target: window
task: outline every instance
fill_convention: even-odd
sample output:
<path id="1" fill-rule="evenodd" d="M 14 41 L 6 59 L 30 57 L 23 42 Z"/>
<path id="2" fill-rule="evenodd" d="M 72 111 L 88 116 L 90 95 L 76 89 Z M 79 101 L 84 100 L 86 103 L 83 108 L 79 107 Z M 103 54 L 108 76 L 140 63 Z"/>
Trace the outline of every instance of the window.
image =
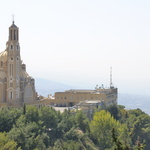
<path id="1" fill-rule="evenodd" d="M 16 30 L 14 30 L 14 40 L 16 40 Z"/>
<path id="2" fill-rule="evenodd" d="M 9 98 L 12 99 L 13 99 L 13 92 L 11 90 L 10 93 Z"/>
<path id="3" fill-rule="evenodd" d="M 11 45 L 10 48 L 13 49 L 13 45 Z"/>
<path id="4" fill-rule="evenodd" d="M 10 38 L 12 41 L 12 29 L 10 32 Z"/>
<path id="5" fill-rule="evenodd" d="M 17 41 L 18 39 L 18 29 L 17 31 Z"/>
<path id="6" fill-rule="evenodd" d="M 10 76 L 13 76 L 13 64 L 10 64 Z"/>

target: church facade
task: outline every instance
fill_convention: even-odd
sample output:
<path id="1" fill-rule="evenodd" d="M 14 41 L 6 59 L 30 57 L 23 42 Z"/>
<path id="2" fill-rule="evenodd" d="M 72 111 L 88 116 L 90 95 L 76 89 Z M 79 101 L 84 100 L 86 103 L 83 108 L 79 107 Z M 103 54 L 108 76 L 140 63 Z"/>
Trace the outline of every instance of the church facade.
<path id="1" fill-rule="evenodd" d="M 17 103 L 34 102 L 37 98 L 37 94 L 35 88 L 35 82 L 33 78 L 26 72 L 26 65 L 22 62 L 20 54 L 19 35 L 19 28 L 14 24 L 14 20 L 9 28 L 9 34 L 8 41 L 6 44 L 6 49 L 0 53 L 0 103 Z"/>

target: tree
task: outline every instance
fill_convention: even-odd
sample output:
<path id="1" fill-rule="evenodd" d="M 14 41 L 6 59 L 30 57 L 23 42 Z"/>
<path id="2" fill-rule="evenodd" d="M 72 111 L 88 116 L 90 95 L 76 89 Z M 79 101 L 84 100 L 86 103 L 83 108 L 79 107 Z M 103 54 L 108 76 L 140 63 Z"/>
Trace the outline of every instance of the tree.
<path id="1" fill-rule="evenodd" d="M 13 126 L 14 123 L 15 125 L 16 120 L 19 118 L 22 113 L 22 110 L 17 108 L 13 108 L 9 109 L 6 108 L 2 109 L 0 111 L 0 132 L 5 132 L 3 131 L 7 132 L 10 131 Z"/>
<path id="2" fill-rule="evenodd" d="M 121 142 L 120 141 L 116 135 L 115 130 L 113 127 L 112 132 L 112 137 L 113 141 L 115 144 L 113 148 L 113 150 L 129 150 L 130 149 L 129 144 L 128 146 L 125 142 L 124 144 Z"/>
<path id="3" fill-rule="evenodd" d="M 135 145 L 137 142 L 137 138 L 140 137 L 139 139 L 141 143 L 145 143 L 146 145 L 144 149 L 149 150 L 149 146 L 150 146 L 149 142 L 150 140 L 150 116 L 144 113 L 141 110 L 137 109 L 135 110 L 130 110 L 129 118 L 128 118 L 126 122 L 130 131 L 130 135 L 132 140 L 133 145 Z"/>
<path id="4" fill-rule="evenodd" d="M 47 143 L 47 141 L 49 137 L 43 133 L 42 135 L 40 129 L 40 128 L 36 122 L 27 122 L 28 119 L 27 119 L 25 115 L 21 115 L 19 119 L 16 121 L 16 125 L 13 126 L 13 127 L 8 134 L 8 137 L 13 140 L 17 142 L 18 145 L 16 145 L 20 147 L 24 150 L 29 150 L 37 148 L 37 144 L 38 145 L 43 148 L 47 146 L 45 143 L 46 141 Z M 39 142 L 36 141 L 39 140 Z M 47 137 L 47 140 L 46 139 Z"/>
<path id="5" fill-rule="evenodd" d="M 144 149 L 144 145 L 140 143 L 139 136 L 136 142 L 136 145 L 132 148 L 135 150 L 143 150 Z M 148 149 L 149 149 L 149 148 L 148 147 Z"/>
<path id="6" fill-rule="evenodd" d="M 26 107 L 26 111 L 25 115 L 27 119 L 28 122 L 36 122 L 36 124 L 39 120 L 39 117 L 38 108 L 34 106 L 28 106 Z"/>
<path id="7" fill-rule="evenodd" d="M 17 150 L 17 143 L 13 140 L 9 139 L 5 132 L 4 133 L 0 133 L 0 149 L 3 150 Z"/>
<path id="8" fill-rule="evenodd" d="M 89 122 L 87 118 L 83 112 L 82 111 L 78 111 L 75 115 L 76 126 L 80 128 L 83 132 L 86 132 L 88 130 L 89 132 Z"/>
<path id="9" fill-rule="evenodd" d="M 26 113 L 26 104 L 24 102 L 23 109 L 23 115 L 27 114 Z"/>
<path id="10" fill-rule="evenodd" d="M 108 110 L 114 118 L 114 119 L 118 120 L 119 118 L 119 110 L 117 106 L 118 105 L 113 104 L 115 105 L 111 105 L 106 108 L 107 112 Z"/>
<path id="11" fill-rule="evenodd" d="M 116 133 L 116 134 L 119 138 L 119 139 L 123 140 L 127 140 L 128 136 L 127 131 L 127 129 L 125 125 L 122 125 L 112 117 L 110 113 L 104 110 L 99 111 L 101 112 L 96 112 L 94 115 L 94 117 L 90 124 L 90 128 L 91 132 L 93 138 L 96 139 L 100 147 L 101 148 L 103 149 L 110 148 L 114 145 L 111 137 L 112 133 L 111 132 L 113 128 L 115 129 Z"/>
<path id="12" fill-rule="evenodd" d="M 57 111 L 52 108 L 48 107 L 41 107 L 39 110 L 39 118 L 41 122 L 42 120 L 43 124 L 42 125 L 46 127 L 48 129 L 56 128 L 59 121 L 58 114 L 57 116 Z"/>

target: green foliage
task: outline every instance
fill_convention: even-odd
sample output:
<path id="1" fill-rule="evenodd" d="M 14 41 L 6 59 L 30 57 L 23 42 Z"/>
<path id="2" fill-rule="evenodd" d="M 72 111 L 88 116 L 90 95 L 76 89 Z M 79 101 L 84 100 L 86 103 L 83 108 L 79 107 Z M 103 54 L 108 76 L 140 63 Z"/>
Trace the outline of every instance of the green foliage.
<path id="1" fill-rule="evenodd" d="M 23 109 L 23 115 L 27 114 L 26 113 L 26 104 L 24 102 Z"/>
<path id="2" fill-rule="evenodd" d="M 75 117 L 74 114 L 73 114 L 69 111 L 65 110 L 65 111 L 62 115 L 62 120 L 61 121 L 58 125 L 58 129 L 61 130 L 62 130 L 63 134 L 64 133 L 68 131 L 75 125 L 76 125 Z"/>
<path id="3" fill-rule="evenodd" d="M 115 120 L 111 115 L 110 113 L 104 110 L 95 113 L 94 116 L 94 117 L 90 124 L 91 133 L 94 139 L 96 139 L 98 142 L 99 146 L 103 148 L 103 149 L 110 148 L 114 145 L 112 140 L 112 136 L 111 132 L 114 127 L 115 130 L 118 137 L 119 135 L 119 138 L 122 138 L 122 141 L 124 137 L 128 137 L 128 135 L 126 133 L 126 128 L 125 126 L 120 124 L 120 122 Z"/>
<path id="4" fill-rule="evenodd" d="M 85 115 L 82 111 L 78 111 L 75 116 L 76 126 L 80 128 L 81 130 L 85 132 L 88 131 L 89 131 L 89 121 Z"/>
<path id="5" fill-rule="evenodd" d="M 139 136 L 136 142 L 136 144 L 133 148 L 133 150 L 143 150 L 144 149 L 144 145 L 140 143 Z"/>
<path id="6" fill-rule="evenodd" d="M 112 137 L 113 141 L 115 144 L 112 149 L 115 150 L 128 150 L 131 148 L 125 143 L 121 142 L 118 138 L 118 136 L 116 136 L 115 130 L 113 127 L 112 132 Z"/>
<path id="7" fill-rule="evenodd" d="M 38 122 L 39 121 L 39 117 L 38 108 L 34 106 L 28 106 L 26 107 L 26 111 L 25 115 L 27 119 L 28 122 Z"/>
<path id="8" fill-rule="evenodd" d="M 46 150 L 49 144 L 49 140 L 50 140 L 47 134 L 43 133 L 42 134 L 42 135 L 39 134 L 34 140 L 35 143 L 37 148 L 39 149 L 37 150 Z"/>
<path id="9" fill-rule="evenodd" d="M 66 132 L 64 136 L 66 140 L 74 140 L 75 141 L 76 140 L 77 141 L 79 137 L 78 138 L 79 135 L 77 130 L 74 129 L 76 128 L 74 128 L 70 129 L 67 133 Z"/>
<path id="10" fill-rule="evenodd" d="M 18 108 L 0 109 L 0 131 L 4 133 L 0 133 L 0 149 L 5 150 L 5 149 L 12 150 L 62 150 L 81 150 L 120 150 L 126 150 L 130 148 L 132 150 L 149 150 L 150 146 L 150 116 L 145 113 L 139 109 L 130 110 L 126 110 L 123 106 L 119 106 L 113 105 L 109 107 L 104 110 L 99 111 L 98 108 L 93 115 L 93 120 L 89 120 L 82 111 L 73 112 L 66 110 L 62 113 L 56 111 L 52 108 L 43 106 L 43 107 L 38 108 L 34 106 L 28 106 L 24 105 L 22 108 Z"/>
<path id="11" fill-rule="evenodd" d="M 40 129 L 37 123 L 33 122 L 27 122 L 28 119 L 25 117 L 27 116 L 21 115 L 19 119 L 16 122 L 16 126 L 15 124 L 13 128 L 12 128 L 8 134 L 8 137 L 17 142 L 18 143 L 18 147 L 20 147 L 24 150 L 29 150 L 33 149 L 37 147 L 37 145 L 44 148 L 45 147 L 47 146 L 45 144 L 44 141 L 46 137 L 48 141 L 49 137 L 44 134 L 40 135 Z M 36 141 L 39 139 L 39 142 Z"/>
<path id="12" fill-rule="evenodd" d="M 143 114 L 147 114 L 141 110 L 138 108 L 139 109 L 135 109 L 129 110 L 129 114 L 131 115 L 135 115 L 133 116 L 137 117 Z"/>
<path id="13" fill-rule="evenodd" d="M 17 143 L 13 140 L 9 139 L 7 135 L 5 134 L 7 133 L 0 133 L 0 150 L 17 150 Z"/>
<path id="14" fill-rule="evenodd" d="M 82 147 L 80 143 L 75 141 L 69 140 L 70 141 L 57 140 L 55 143 L 53 150 L 82 150 Z"/>
<path id="15" fill-rule="evenodd" d="M 139 109 L 134 109 L 136 110 L 130 110 L 129 113 L 129 117 L 126 122 L 127 122 L 128 127 L 130 130 L 130 134 L 132 141 L 132 142 L 134 146 L 137 142 L 138 136 L 140 140 L 139 142 L 142 143 L 145 143 L 146 144 L 145 149 L 148 150 L 149 150 L 150 143 L 149 145 L 150 137 L 150 116 L 146 114 Z"/>
<path id="16" fill-rule="evenodd" d="M 51 128 L 49 129 L 56 128 L 57 124 L 58 124 L 59 120 L 57 113 L 53 108 L 47 107 L 41 107 L 39 110 L 39 120 L 43 122 L 43 124 L 41 124 L 47 128 Z"/>
<path id="17" fill-rule="evenodd" d="M 114 118 L 114 119 L 119 120 L 119 110 L 117 106 L 118 105 L 113 104 L 115 105 L 111 105 L 106 108 L 107 112 L 108 110 Z"/>
<path id="18" fill-rule="evenodd" d="M 3 131 L 8 132 L 13 126 L 13 125 L 20 116 L 22 113 L 21 109 L 14 108 L 8 109 L 4 108 L 6 109 L 1 109 L 0 112 L 0 132 L 5 132 Z"/>

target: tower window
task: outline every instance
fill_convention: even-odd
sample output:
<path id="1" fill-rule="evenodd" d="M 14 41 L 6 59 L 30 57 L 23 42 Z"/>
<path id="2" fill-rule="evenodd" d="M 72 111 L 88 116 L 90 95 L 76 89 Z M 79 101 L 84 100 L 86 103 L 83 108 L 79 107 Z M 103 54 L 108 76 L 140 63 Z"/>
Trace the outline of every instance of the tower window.
<path id="1" fill-rule="evenodd" d="M 11 100 L 13 98 L 13 94 L 11 90 Z"/>
<path id="2" fill-rule="evenodd" d="M 14 30 L 14 40 L 16 40 L 16 30 Z"/>
<path id="3" fill-rule="evenodd" d="M 12 65 L 12 77 L 13 75 L 13 63 Z"/>
<path id="4" fill-rule="evenodd" d="M 11 75 L 11 63 L 10 65 L 10 77 Z"/>
<path id="5" fill-rule="evenodd" d="M 13 64 L 10 64 L 10 76 L 13 76 Z"/>
<path id="6" fill-rule="evenodd" d="M 16 48 L 19 49 L 19 46 L 17 44 Z"/>
<path id="7" fill-rule="evenodd" d="M 10 91 L 10 96 L 9 94 L 10 99 L 13 99 L 13 93 L 14 92 Z"/>
<path id="8" fill-rule="evenodd" d="M 12 41 L 12 29 L 10 32 L 10 38 Z"/>
<path id="9" fill-rule="evenodd" d="M 9 46 L 12 48 L 10 49 L 13 49 L 13 45 Z"/>
<path id="10" fill-rule="evenodd" d="M 18 39 L 18 29 L 17 31 L 17 41 Z"/>

